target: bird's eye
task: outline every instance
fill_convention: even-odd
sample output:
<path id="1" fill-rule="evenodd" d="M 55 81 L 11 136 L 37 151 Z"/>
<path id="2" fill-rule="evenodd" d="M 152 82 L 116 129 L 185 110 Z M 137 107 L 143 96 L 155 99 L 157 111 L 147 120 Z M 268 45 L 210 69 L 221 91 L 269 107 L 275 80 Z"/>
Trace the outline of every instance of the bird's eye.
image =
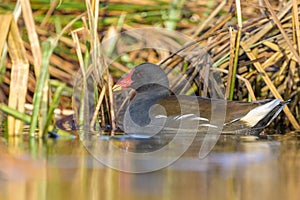
<path id="1" fill-rule="evenodd" d="M 137 72 L 136 75 L 138 77 L 142 77 L 143 76 L 141 72 Z"/>

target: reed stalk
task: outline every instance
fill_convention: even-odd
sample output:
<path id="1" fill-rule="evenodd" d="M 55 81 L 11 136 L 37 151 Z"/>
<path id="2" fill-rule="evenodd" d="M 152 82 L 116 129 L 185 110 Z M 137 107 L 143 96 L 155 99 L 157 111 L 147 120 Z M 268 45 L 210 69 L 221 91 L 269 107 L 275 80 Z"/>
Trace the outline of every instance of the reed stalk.
<path id="1" fill-rule="evenodd" d="M 42 60 L 41 62 L 42 55 L 41 57 L 41 51 L 38 36 L 35 28 L 35 24 L 33 16 L 32 11 L 29 0 L 21 0 L 20 2 L 21 4 L 23 16 L 25 23 L 26 28 L 31 47 L 31 51 L 33 58 L 34 62 L 34 71 L 37 79 L 40 73 L 41 64 Z"/>
<path id="2" fill-rule="evenodd" d="M 233 65 L 231 75 L 230 87 L 229 94 L 229 100 L 233 100 L 235 84 L 236 77 L 238 64 L 239 57 L 240 51 L 239 52 L 240 46 L 241 35 L 242 25 L 242 16 L 240 0 L 236 0 L 236 6 L 238 22 L 238 27 L 235 46 L 235 51 Z"/>
<path id="3" fill-rule="evenodd" d="M 42 101 L 43 93 L 43 89 L 45 85 L 49 71 L 48 70 L 49 63 L 53 50 L 56 45 L 55 40 L 48 40 L 42 43 L 42 63 L 40 76 L 39 76 L 33 99 L 34 103 L 33 104 L 34 106 L 31 119 L 30 126 L 29 134 L 32 138 L 36 136 L 36 131 L 38 120 L 40 110 L 40 106 Z"/>
<path id="4" fill-rule="evenodd" d="M 10 30 L 8 34 L 8 52 L 10 53 L 10 57 L 12 61 L 11 79 L 10 84 L 10 89 L 8 106 L 19 111 L 20 112 L 24 112 L 25 99 L 27 91 L 27 83 L 29 71 L 29 63 L 26 54 L 25 47 L 23 46 L 22 39 L 19 32 L 16 22 L 12 19 L 10 25 Z M 17 135 L 21 133 L 23 126 L 23 122 L 19 120 L 16 120 L 8 115 L 8 131 L 9 135 Z"/>
<path id="5" fill-rule="evenodd" d="M 22 113 L 14 109 L 13 109 L 5 104 L 1 103 L 0 104 L 0 110 L 9 115 L 24 122 L 29 123 L 30 123 L 31 119 L 31 116 L 28 115 L 24 113 Z"/>
<path id="6" fill-rule="evenodd" d="M 66 85 L 65 83 L 59 83 L 61 84 L 57 87 L 53 97 L 52 100 L 51 104 L 50 104 L 46 119 L 47 119 L 45 126 L 43 128 L 43 136 L 46 136 L 48 133 L 49 128 L 50 124 L 53 119 L 54 109 L 57 107 L 60 96 Z"/>

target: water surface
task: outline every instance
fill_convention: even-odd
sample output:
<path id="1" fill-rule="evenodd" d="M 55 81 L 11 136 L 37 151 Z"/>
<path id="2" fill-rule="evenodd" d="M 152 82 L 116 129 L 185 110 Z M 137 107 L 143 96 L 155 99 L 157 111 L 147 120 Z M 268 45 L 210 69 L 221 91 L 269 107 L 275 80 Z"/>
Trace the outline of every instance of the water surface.
<path id="1" fill-rule="evenodd" d="M 221 136 L 213 150 L 204 160 L 197 157 L 200 146 L 195 142 L 185 154 L 172 165 L 161 170 L 149 173 L 133 174 L 118 171 L 105 166 L 92 157 L 78 139 L 66 139 L 30 140 L 19 138 L 11 138 L 8 143 L 3 138 L 0 147 L 1 152 L 0 185 L 0 199 L 120 199 L 124 200 L 145 199 L 201 199 L 205 200 L 228 199 L 270 199 L 275 200 L 299 198 L 300 178 L 300 141 L 297 135 L 292 133 L 285 136 L 277 136 L 266 139 L 250 140 L 234 136 Z M 140 147 L 136 141 L 126 140 L 113 140 L 114 144 L 123 148 L 132 149 L 140 149 L 152 147 Z"/>

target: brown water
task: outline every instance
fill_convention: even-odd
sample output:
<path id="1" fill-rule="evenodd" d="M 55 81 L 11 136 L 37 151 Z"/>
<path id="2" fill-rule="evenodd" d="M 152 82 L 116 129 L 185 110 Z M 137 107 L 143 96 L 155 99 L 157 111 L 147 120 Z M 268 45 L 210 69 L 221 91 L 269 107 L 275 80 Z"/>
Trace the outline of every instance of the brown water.
<path id="1" fill-rule="evenodd" d="M 299 199 L 300 177 L 300 140 L 296 134 L 289 134 L 285 136 L 280 136 L 267 139 L 251 140 L 230 136 L 222 136 L 212 152 L 204 159 L 200 160 L 197 156 L 199 148 L 196 144 L 182 157 L 171 166 L 155 172 L 140 174 L 130 174 L 111 169 L 101 164 L 88 153 L 79 140 L 75 139 L 39 140 L 27 140 L 18 138 L 10 139 L 9 143 L 1 142 L 0 169 L 0 199 L 98 199 L 120 199 L 124 200 L 145 199 L 203 199 L 207 200 L 226 199 L 265 199 L 279 200 L 284 199 Z M 120 146 L 125 144 L 130 146 L 131 141 L 113 141 Z"/>

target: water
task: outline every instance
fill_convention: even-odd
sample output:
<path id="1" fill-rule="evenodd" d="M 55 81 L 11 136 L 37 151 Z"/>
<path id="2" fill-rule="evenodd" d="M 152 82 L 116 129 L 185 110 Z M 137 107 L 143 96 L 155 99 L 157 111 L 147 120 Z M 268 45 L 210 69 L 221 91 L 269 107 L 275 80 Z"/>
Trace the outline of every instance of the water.
<path id="1" fill-rule="evenodd" d="M 108 199 L 120 199 L 124 200 L 145 199 L 201 199 L 205 200 L 226 199 L 270 199 L 274 200 L 289 199 L 299 199 L 298 193 L 300 186 L 300 141 L 297 135 L 291 133 L 285 136 L 278 136 L 266 139 L 254 140 L 231 136 L 222 136 L 213 150 L 205 159 L 199 160 L 197 156 L 200 147 L 196 143 L 178 160 L 172 165 L 161 170 L 149 173 L 137 174 L 124 173 L 107 167 L 97 161 L 88 153 L 79 140 L 75 139 L 39 140 L 30 140 L 19 138 L 10 139 L 8 145 L 4 140 L 0 144 L 1 155 L 0 182 L 0 199 Z M 137 145 L 137 141 L 127 140 L 114 140 L 115 145 L 132 149 L 137 148 L 142 151 L 144 147 Z"/>

